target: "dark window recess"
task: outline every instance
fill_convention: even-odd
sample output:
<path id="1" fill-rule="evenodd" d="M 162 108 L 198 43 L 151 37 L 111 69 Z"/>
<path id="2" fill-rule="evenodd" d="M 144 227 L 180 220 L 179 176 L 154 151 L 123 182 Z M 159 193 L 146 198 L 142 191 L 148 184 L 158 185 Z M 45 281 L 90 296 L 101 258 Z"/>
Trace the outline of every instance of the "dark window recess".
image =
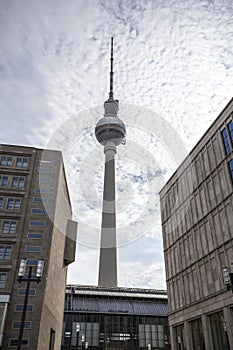
<path id="1" fill-rule="evenodd" d="M 228 128 L 231 140 L 232 144 L 233 142 L 233 123 L 231 120 L 228 124 Z"/>
<path id="2" fill-rule="evenodd" d="M 55 338 L 55 330 L 51 328 L 50 333 L 50 337 L 49 350 L 54 350 Z"/>
<path id="3" fill-rule="evenodd" d="M 233 179 L 233 159 L 231 159 L 228 163 L 230 173 L 232 181 Z"/>
<path id="4" fill-rule="evenodd" d="M 230 146 L 229 142 L 226 128 L 224 128 L 221 133 L 222 134 L 223 144 L 224 142 L 225 152 L 227 156 L 229 154 L 231 150 L 230 151 Z"/>

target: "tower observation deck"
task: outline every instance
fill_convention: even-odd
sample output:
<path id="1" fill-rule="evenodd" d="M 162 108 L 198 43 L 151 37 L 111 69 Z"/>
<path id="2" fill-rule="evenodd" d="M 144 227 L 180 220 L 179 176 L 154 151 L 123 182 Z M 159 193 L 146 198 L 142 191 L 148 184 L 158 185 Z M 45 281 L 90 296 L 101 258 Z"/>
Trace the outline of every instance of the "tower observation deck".
<path id="1" fill-rule="evenodd" d="M 126 130 L 125 125 L 118 116 L 119 106 L 119 101 L 114 99 L 113 92 L 113 38 L 111 38 L 111 54 L 110 85 L 109 98 L 104 104 L 105 116 L 98 121 L 95 130 L 95 136 L 99 143 L 104 146 L 105 160 L 104 188 L 103 195 L 102 219 L 101 232 L 100 252 L 99 267 L 99 276 L 98 285 L 105 287 L 117 287 L 117 260 L 116 237 L 116 215 L 115 192 L 115 161 L 116 147 L 125 142 Z"/>

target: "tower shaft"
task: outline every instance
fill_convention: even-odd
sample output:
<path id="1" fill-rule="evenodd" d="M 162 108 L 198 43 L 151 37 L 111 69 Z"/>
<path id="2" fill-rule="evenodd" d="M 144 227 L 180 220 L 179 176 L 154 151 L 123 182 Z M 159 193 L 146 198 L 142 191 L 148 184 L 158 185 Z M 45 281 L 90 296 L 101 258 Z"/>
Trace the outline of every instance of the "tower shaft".
<path id="1" fill-rule="evenodd" d="M 105 155 L 105 168 L 104 183 L 103 204 L 102 215 L 101 238 L 100 250 L 99 273 L 99 278 L 98 285 L 107 287 L 111 286 L 113 287 L 117 286 L 117 260 L 116 237 L 116 220 L 115 197 L 115 161 L 116 147 L 114 141 L 107 141 L 104 149 Z"/>

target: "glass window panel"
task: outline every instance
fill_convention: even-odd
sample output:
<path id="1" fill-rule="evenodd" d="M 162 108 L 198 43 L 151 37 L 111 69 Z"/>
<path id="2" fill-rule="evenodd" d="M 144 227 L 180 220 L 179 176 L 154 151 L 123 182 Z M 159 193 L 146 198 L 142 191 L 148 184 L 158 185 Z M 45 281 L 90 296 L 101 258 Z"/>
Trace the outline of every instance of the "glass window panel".
<path id="1" fill-rule="evenodd" d="M 6 176 L 0 175 L 0 186 L 2 187 L 6 187 L 8 182 L 8 176 Z"/>
<path id="2" fill-rule="evenodd" d="M 35 192 L 40 193 L 47 193 L 50 191 L 47 189 L 43 189 L 37 188 L 36 187 Z"/>
<path id="3" fill-rule="evenodd" d="M 0 247 L 0 260 L 9 260 L 11 255 L 12 246 L 2 245 Z"/>
<path id="4" fill-rule="evenodd" d="M 23 311 L 23 307 L 25 306 L 22 305 L 16 305 L 15 310 L 18 311 Z M 27 311 L 31 312 L 32 310 L 33 312 L 33 305 L 27 305 Z"/>
<path id="5" fill-rule="evenodd" d="M 43 234 L 41 233 L 28 233 L 28 238 L 35 239 L 42 239 L 43 238 Z"/>
<path id="6" fill-rule="evenodd" d="M 40 246 L 26 246 L 25 249 L 26 252 L 41 252 L 42 251 L 42 247 Z"/>
<path id="7" fill-rule="evenodd" d="M 0 209 L 4 208 L 3 207 L 4 197 L 0 197 Z"/>
<path id="8" fill-rule="evenodd" d="M 32 214 L 46 214 L 46 210 L 44 209 L 40 209 L 34 208 L 31 210 Z"/>
<path id="9" fill-rule="evenodd" d="M 233 123 L 231 120 L 228 124 L 229 133 L 230 133 L 231 140 L 233 143 Z"/>
<path id="10" fill-rule="evenodd" d="M 49 200 L 47 198 L 39 197 L 33 197 L 33 201 L 36 202 L 46 202 Z"/>
<path id="11" fill-rule="evenodd" d="M 2 224 L 2 233 L 5 234 L 14 234 L 16 231 L 16 225 L 17 225 L 16 221 L 6 220 L 4 220 Z"/>
<path id="12" fill-rule="evenodd" d="M 45 226 L 45 222 L 43 221 L 30 220 L 29 225 L 31 226 L 35 226 L 44 227 Z"/>
<path id="13" fill-rule="evenodd" d="M 231 159 L 228 163 L 230 173 L 232 181 L 233 179 L 233 159 Z"/>
<path id="14" fill-rule="evenodd" d="M 18 295 L 20 295 L 24 296 L 26 291 L 25 289 L 19 289 L 18 291 Z M 29 295 L 32 296 L 34 296 L 36 294 L 36 290 L 34 289 L 30 289 L 29 291 Z"/>
<path id="15" fill-rule="evenodd" d="M 25 157 L 17 157 L 16 162 L 16 167 L 27 168 L 28 166 L 29 158 Z"/>
<path id="16" fill-rule="evenodd" d="M 222 134 L 222 138 L 225 149 L 225 152 L 227 156 L 230 152 L 230 145 L 228 139 L 228 137 L 226 129 L 223 129 L 221 133 Z"/>
<path id="17" fill-rule="evenodd" d="M 24 328 L 26 329 L 31 328 L 31 323 L 33 322 L 29 321 L 25 321 L 24 324 Z M 13 328 L 20 328 L 20 326 L 21 322 L 19 321 L 14 321 L 13 324 Z"/>
<path id="18" fill-rule="evenodd" d="M 12 166 L 12 158 L 13 160 L 12 156 L 0 156 L 0 165 L 3 166 Z"/>
<path id="19" fill-rule="evenodd" d="M 7 277 L 7 273 L 0 273 L 0 289 L 4 289 L 6 284 Z"/>

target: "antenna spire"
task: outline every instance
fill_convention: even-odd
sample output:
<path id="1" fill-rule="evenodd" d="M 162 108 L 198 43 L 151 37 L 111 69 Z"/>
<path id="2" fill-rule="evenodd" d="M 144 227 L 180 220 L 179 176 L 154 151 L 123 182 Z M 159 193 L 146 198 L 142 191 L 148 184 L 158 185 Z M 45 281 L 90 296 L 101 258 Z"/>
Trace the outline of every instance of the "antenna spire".
<path id="1" fill-rule="evenodd" d="M 113 99 L 113 74 L 114 76 L 113 67 L 113 59 L 114 61 L 113 54 L 113 37 L 111 37 L 111 56 L 110 60 L 111 64 L 110 68 L 111 66 L 110 73 L 110 84 L 109 99 Z"/>

